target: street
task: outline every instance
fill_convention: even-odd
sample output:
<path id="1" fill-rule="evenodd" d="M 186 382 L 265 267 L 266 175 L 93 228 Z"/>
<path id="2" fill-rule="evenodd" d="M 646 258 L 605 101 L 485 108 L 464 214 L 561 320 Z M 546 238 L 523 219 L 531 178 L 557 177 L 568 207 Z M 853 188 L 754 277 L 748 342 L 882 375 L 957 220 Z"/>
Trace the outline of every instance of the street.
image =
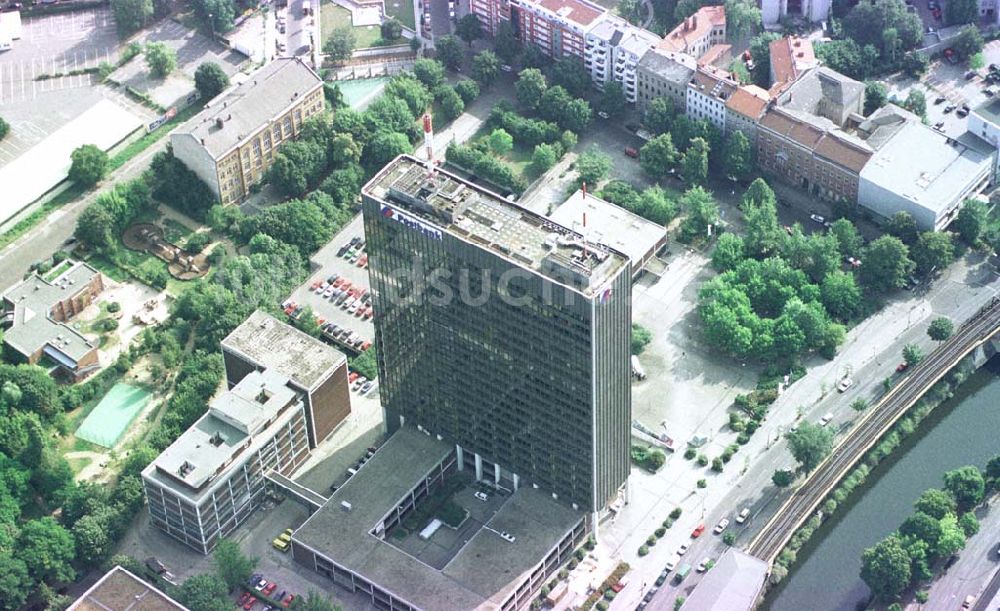
<path id="1" fill-rule="evenodd" d="M 941 609 L 958 609 L 968 594 L 982 599 L 976 607 L 982 609 L 996 609 L 985 605 L 992 596 L 981 596 L 983 589 L 1000 566 L 1000 553 L 998 553 L 998 533 L 1000 533 L 1000 513 L 995 506 L 997 501 L 994 496 L 993 503 L 977 509 L 976 514 L 980 522 L 980 532 L 968 539 L 955 564 L 945 569 L 942 575 L 930 585 L 928 602 L 921 608 L 930 611 Z"/>

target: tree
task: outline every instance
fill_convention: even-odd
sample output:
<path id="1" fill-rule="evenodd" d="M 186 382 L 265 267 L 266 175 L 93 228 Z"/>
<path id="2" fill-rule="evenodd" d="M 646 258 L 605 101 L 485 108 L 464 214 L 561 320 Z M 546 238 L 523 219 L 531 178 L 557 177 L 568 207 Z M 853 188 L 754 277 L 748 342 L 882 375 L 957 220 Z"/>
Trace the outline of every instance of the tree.
<path id="1" fill-rule="evenodd" d="M 766 198 L 757 203 L 752 199 L 747 198 L 748 193 L 744 196 L 745 230 L 746 251 L 748 256 L 763 258 L 777 254 L 780 249 L 785 238 L 785 234 L 778 222 L 775 202 L 773 198 Z M 754 181 L 752 187 L 757 184 L 763 184 L 766 189 L 771 190 L 759 179 Z"/>
<path id="2" fill-rule="evenodd" d="M 857 412 L 861 412 L 865 410 L 869 405 L 868 401 L 862 398 L 858 398 L 852 402 L 850 406 L 853 410 Z"/>
<path id="3" fill-rule="evenodd" d="M 583 97 L 592 86 L 590 73 L 577 58 L 567 57 L 555 62 L 550 71 L 550 77 L 553 85 L 561 86 L 573 97 Z"/>
<path id="4" fill-rule="evenodd" d="M 899 537 L 895 535 L 891 535 L 874 546 L 865 550 L 862 556 L 862 562 L 861 577 L 879 600 L 887 601 L 897 597 L 908 587 L 911 579 L 910 558 L 903 546 Z"/>
<path id="5" fill-rule="evenodd" d="M 970 199 L 964 202 L 955 220 L 955 227 L 962 239 L 968 244 L 973 245 L 978 241 L 984 230 L 987 224 L 988 218 L 988 210 L 986 204 L 978 200 Z"/>
<path id="6" fill-rule="evenodd" d="M 909 257 L 909 250 L 901 240 L 892 236 L 882 236 L 872 242 L 864 249 L 861 267 L 859 271 L 862 282 L 875 290 L 884 291 L 904 286 L 915 266 Z"/>
<path id="7" fill-rule="evenodd" d="M 215 574 L 207 573 L 195 575 L 187 579 L 179 589 L 177 593 L 178 600 L 192 611 L 229 611 L 232 607 L 232 602 L 227 598 L 228 585 Z"/>
<path id="8" fill-rule="evenodd" d="M 482 37 L 483 35 L 481 23 L 476 15 L 469 13 L 458 20 L 454 28 L 456 35 L 464 41 L 471 47 L 472 42 Z"/>
<path id="9" fill-rule="evenodd" d="M 385 90 L 386 97 L 399 99 L 405 102 L 410 112 L 411 120 L 421 116 L 431 104 L 432 96 L 426 87 L 419 80 L 406 73 L 395 76 L 388 84 Z"/>
<path id="10" fill-rule="evenodd" d="M 958 524 L 967 538 L 971 537 L 979 532 L 980 528 L 980 524 L 973 511 L 969 511 L 961 515 L 958 520 Z"/>
<path id="11" fill-rule="evenodd" d="M 795 477 L 793 472 L 788 470 L 776 470 L 772 476 L 772 481 L 777 487 L 782 488 L 788 487 L 794 481 Z"/>
<path id="12" fill-rule="evenodd" d="M 905 362 L 910 366 L 914 366 L 922 360 L 924 355 L 921 349 L 916 344 L 908 344 L 903 347 L 902 354 Z"/>
<path id="13" fill-rule="evenodd" d="M 726 24 L 730 40 L 741 40 L 754 31 L 761 23 L 761 11 L 757 4 L 748 0 L 726 0 L 725 7 Z"/>
<path id="14" fill-rule="evenodd" d="M 412 68 L 414 76 L 429 90 L 433 90 L 439 86 L 444 82 L 444 67 L 441 62 L 433 59 L 422 58 L 415 61 Z"/>
<path id="15" fill-rule="evenodd" d="M 987 477 L 990 481 L 991 485 L 995 487 L 996 480 L 1000 479 L 1000 454 L 998 454 L 989 459 L 987 463 L 985 472 Z"/>
<path id="16" fill-rule="evenodd" d="M 213 553 L 217 576 L 231 591 L 245 583 L 252 573 L 258 559 L 245 556 L 234 541 L 224 537 L 216 547 Z"/>
<path id="17" fill-rule="evenodd" d="M 477 82 L 468 78 L 460 81 L 454 85 L 454 89 L 465 104 L 469 104 L 480 95 L 480 88 Z"/>
<path id="18" fill-rule="evenodd" d="M 646 189 L 641 193 L 635 212 L 650 221 L 665 226 L 676 217 L 678 210 L 678 204 L 669 197 L 666 191 L 661 187 L 654 185 Z"/>
<path id="19" fill-rule="evenodd" d="M 17 556 L 23 560 L 32 578 L 39 581 L 67 582 L 76 576 L 71 564 L 75 556 L 74 540 L 71 534 L 51 517 L 47 516 L 29 521 L 20 530 L 17 546 L 18 551 Z"/>
<path id="20" fill-rule="evenodd" d="M 8 135 L 10 131 L 10 127 L 9 123 L 2 118 L 0 118 L 0 140 L 1 140 Z"/>
<path id="21" fill-rule="evenodd" d="M 455 88 L 448 85 L 440 85 L 435 93 L 435 98 L 440 105 L 443 116 L 447 120 L 453 120 L 462 114 L 465 109 L 465 103 Z"/>
<path id="22" fill-rule="evenodd" d="M 903 107 L 922 118 L 926 118 L 926 106 L 927 108 L 926 98 L 923 92 L 917 89 L 911 89 L 906 99 L 903 104 Z"/>
<path id="23" fill-rule="evenodd" d="M 945 340 L 952 335 L 954 328 L 952 321 L 945 317 L 938 317 L 931 321 L 926 332 L 932 340 L 940 342 Z"/>
<path id="24" fill-rule="evenodd" d="M 645 348 L 652 340 L 652 333 L 647 329 L 636 323 L 632 323 L 631 330 L 631 354 L 641 354 Z"/>
<path id="25" fill-rule="evenodd" d="M 612 118 L 620 117 L 626 110 L 626 101 L 623 89 L 620 83 L 613 81 L 610 83 L 606 84 L 604 89 L 598 102 L 598 108 L 609 115 Z"/>
<path id="26" fill-rule="evenodd" d="M 754 60 L 755 64 L 753 72 L 753 77 L 756 84 L 766 88 L 770 86 L 770 43 L 781 38 L 783 36 L 776 32 L 764 32 L 752 38 L 750 42 L 749 50 Z"/>
<path id="27" fill-rule="evenodd" d="M 532 166 L 535 173 L 540 175 L 555 165 L 559 157 L 554 146 L 546 143 L 541 143 L 535 146 L 532 156 Z"/>
<path id="28" fill-rule="evenodd" d="M 982 51 L 981 51 L 972 55 L 968 59 L 968 66 L 970 70 L 977 71 L 981 69 L 986 65 L 986 61 Z"/>
<path id="29" fill-rule="evenodd" d="M 985 482 L 983 475 L 976 466 L 966 466 L 947 472 L 944 476 L 945 488 L 956 501 L 959 512 L 965 512 L 972 509 L 982 502 L 985 491 Z"/>
<path id="30" fill-rule="evenodd" d="M 964 548 L 965 544 L 965 534 L 959 525 L 955 514 L 949 513 L 940 519 L 941 531 L 941 535 L 938 545 L 938 554 L 942 557 L 949 557 Z"/>
<path id="31" fill-rule="evenodd" d="M 949 25 L 955 25 L 974 24 L 979 18 L 979 3 L 975 0 L 953 0 L 946 4 L 945 9 L 947 21 Z"/>
<path id="32" fill-rule="evenodd" d="M 688 239 L 692 239 L 697 235 L 706 235 L 709 226 L 716 226 L 719 221 L 719 213 L 718 206 L 711 194 L 700 186 L 696 186 L 689 189 L 680 197 L 680 206 L 688 213 L 681 227 L 682 236 Z"/>
<path id="33" fill-rule="evenodd" d="M 683 156 L 682 167 L 682 174 L 687 181 L 697 185 L 704 183 L 708 175 L 708 167 L 709 147 L 707 142 L 704 138 L 696 137 L 691 140 Z"/>
<path id="34" fill-rule="evenodd" d="M 945 491 L 933 488 L 924 491 L 917 500 L 914 505 L 916 511 L 924 513 L 933 517 L 939 520 L 943 518 L 948 514 L 953 514 L 958 510 L 954 499 Z"/>
<path id="35" fill-rule="evenodd" d="M 0 551 L 0 607 L 8 609 L 19 609 L 25 602 L 28 595 L 33 590 L 34 584 L 29 576 L 27 567 L 24 561 L 13 556 L 11 551 Z"/>
<path id="36" fill-rule="evenodd" d="M 533 110 L 538 108 L 542 98 L 548 87 L 546 80 L 542 72 L 535 68 L 526 68 L 519 73 L 519 77 L 515 84 L 515 91 L 518 102 L 525 107 Z"/>
<path id="37" fill-rule="evenodd" d="M 486 88 L 495 81 L 499 74 L 499 59 L 492 51 L 484 50 L 475 55 L 473 59 L 472 70 L 473 78 Z M 470 14 L 465 17 L 472 17 L 478 25 L 478 18 L 474 15 Z"/>
<path id="38" fill-rule="evenodd" d="M 675 165 L 678 155 L 671 136 L 668 132 L 657 136 L 641 147 L 639 159 L 641 167 L 651 178 L 658 179 L 666 177 Z"/>
<path id="39" fill-rule="evenodd" d="M 736 130 L 724 142 L 722 166 L 726 175 L 734 178 L 739 181 L 747 180 L 752 170 L 752 153 L 749 140 L 742 131 Z"/>
<path id="40" fill-rule="evenodd" d="M 329 59 L 336 61 L 344 61 L 348 59 L 352 56 L 357 40 L 352 27 L 348 26 L 340 26 L 333 29 L 327 39 L 324 43 L 323 48 Z"/>
<path id="41" fill-rule="evenodd" d="M 206 62 L 199 65 L 195 72 L 195 86 L 203 101 L 209 101 L 218 95 L 228 87 L 230 83 L 229 78 L 219 65 L 214 62 Z"/>
<path id="42" fill-rule="evenodd" d="M 454 36 L 449 34 L 435 40 L 435 49 L 436 57 L 450 70 L 454 71 L 460 69 L 464 56 L 464 52 L 458 39 Z M 475 17 L 473 14 L 469 16 Z"/>
<path id="43" fill-rule="evenodd" d="M 833 442 L 833 431 L 827 428 L 810 422 L 803 422 L 797 430 L 786 433 L 790 451 L 804 472 L 812 471 L 832 450 Z"/>
<path id="44" fill-rule="evenodd" d="M 854 224 L 849 219 L 839 219 L 831 223 L 830 232 L 837 240 L 840 253 L 844 256 L 860 257 L 861 249 L 863 245 L 863 241 Z"/>
<path id="45" fill-rule="evenodd" d="M 898 530 L 899 534 L 904 537 L 909 536 L 916 538 L 927 543 L 929 552 L 931 556 L 935 556 L 942 533 L 941 525 L 939 520 L 927 514 L 918 511 L 908 517 L 901 525 Z"/>
<path id="46" fill-rule="evenodd" d="M 509 64 L 513 63 L 517 56 L 521 51 L 521 47 L 510 21 L 501 21 L 497 28 L 496 34 L 494 37 L 494 50 L 498 56 L 505 62 Z"/>
<path id="47" fill-rule="evenodd" d="M 837 270 L 827 275 L 823 280 L 821 286 L 821 301 L 828 312 L 837 319 L 845 321 L 850 320 L 859 312 L 862 301 L 861 292 L 855 282 L 853 274 Z"/>
<path id="48" fill-rule="evenodd" d="M 719 238 L 716 246 L 712 254 L 712 264 L 713 268 L 720 272 L 727 271 L 734 268 L 745 258 L 744 247 L 744 239 L 735 234 L 729 233 L 723 233 Z"/>
<path id="49" fill-rule="evenodd" d="M 953 48 L 958 55 L 963 58 L 968 58 L 983 50 L 984 40 L 978 28 L 971 23 L 978 19 L 978 4 L 973 0 L 958 0 L 955 3 L 949 2 L 947 8 L 950 12 L 955 9 L 962 10 L 968 10 L 968 5 L 971 5 L 971 12 L 972 18 L 964 23 L 970 23 L 960 31 L 953 44 Z"/>
<path id="50" fill-rule="evenodd" d="M 177 64 L 176 52 L 164 43 L 160 42 L 151 42 L 146 44 L 145 51 L 145 57 L 147 65 L 153 77 L 161 79 L 165 77 L 176 68 Z"/>
<path id="51" fill-rule="evenodd" d="M 500 127 L 492 131 L 487 138 L 487 145 L 494 154 L 498 156 L 503 156 L 512 150 L 514 141 L 510 134 Z"/>
<path id="52" fill-rule="evenodd" d="M 884 106 L 888 103 L 888 89 L 884 83 L 876 81 L 870 81 L 866 83 L 865 92 L 864 112 L 866 116 Z"/>
<path id="53" fill-rule="evenodd" d="M 328 600 L 311 589 L 306 597 L 296 599 L 297 604 L 295 606 L 296 611 L 340 611 L 340 607 L 334 605 Z"/>
<path id="54" fill-rule="evenodd" d="M 654 98 L 647 104 L 643 120 L 643 123 L 649 131 L 657 135 L 670 132 L 674 123 L 674 119 L 677 113 L 674 107 L 673 101 L 669 98 L 660 96 Z"/>
<path id="55" fill-rule="evenodd" d="M 152 0 L 112 0 L 111 7 L 119 33 L 124 37 L 142 28 L 152 16 L 154 12 Z"/>
<path id="56" fill-rule="evenodd" d="M 640 2 L 637 0 L 621 0 L 618 5 L 618 13 L 627 21 L 633 25 L 641 25 L 642 13 L 642 8 Z"/>
<path id="57" fill-rule="evenodd" d="M 920 234 L 917 242 L 912 251 L 917 271 L 923 274 L 929 273 L 933 270 L 946 268 L 954 260 L 954 246 L 952 242 L 952 234 L 948 232 L 927 231 Z"/>
<path id="58" fill-rule="evenodd" d="M 612 167 L 612 162 L 610 157 L 602 152 L 595 144 L 589 149 L 578 156 L 576 166 L 581 182 L 592 185 L 595 188 L 600 181 L 607 177 Z"/>
<path id="59" fill-rule="evenodd" d="M 396 132 L 379 132 L 364 149 L 363 165 L 373 173 L 384 166 L 390 161 L 399 155 L 411 152 L 411 145 L 406 135 Z"/>
<path id="60" fill-rule="evenodd" d="M 420 38 L 415 36 L 410 39 L 409 45 L 412 52 L 418 55 L 423 47 L 423 44 Z"/>
<path id="61" fill-rule="evenodd" d="M 388 41 L 396 40 L 402 36 L 402 25 L 394 16 L 382 22 L 380 29 L 380 33 L 383 40 Z"/>
<path id="62" fill-rule="evenodd" d="M 89 187 L 98 183 L 106 175 L 108 164 L 108 156 L 104 151 L 92 144 L 86 144 L 75 149 L 71 154 L 72 163 L 68 175 L 70 179 L 84 187 Z"/>

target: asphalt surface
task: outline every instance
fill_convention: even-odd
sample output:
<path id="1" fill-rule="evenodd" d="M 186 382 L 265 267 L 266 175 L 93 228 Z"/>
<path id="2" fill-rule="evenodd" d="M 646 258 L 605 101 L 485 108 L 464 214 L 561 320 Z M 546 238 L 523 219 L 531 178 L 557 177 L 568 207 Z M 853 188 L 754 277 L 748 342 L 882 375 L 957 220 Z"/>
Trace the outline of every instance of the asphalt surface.
<path id="1" fill-rule="evenodd" d="M 1000 515 L 994 498 L 993 504 L 978 509 L 976 513 L 980 523 L 980 532 L 968 539 L 965 548 L 959 552 L 958 560 L 951 566 L 943 570 L 940 576 L 930 585 L 928 602 L 922 607 L 929 611 L 940 609 L 959 609 L 966 596 L 971 595 L 976 597 L 976 603 L 973 607 L 973 611 L 985 611 L 989 609 L 996 609 L 996 603 L 991 608 L 990 603 L 1000 589 L 1000 553 L 998 553 L 998 536 L 1000 536 Z"/>
<path id="2" fill-rule="evenodd" d="M 285 16 L 286 35 L 278 34 L 278 40 L 286 43 L 285 51 L 280 55 L 286 57 L 305 56 L 309 55 L 311 48 L 311 34 L 314 15 L 303 15 L 302 8 L 304 0 L 289 0 L 287 8 L 281 13 Z M 315 12 L 320 0 L 311 0 L 311 8 Z"/>
<path id="3" fill-rule="evenodd" d="M 758 535 L 746 550 L 754 556 L 772 562 L 793 534 L 812 514 L 823 499 L 878 440 L 929 388 L 938 381 L 960 360 L 996 333 L 1000 326 L 1000 300 L 993 298 L 985 311 L 965 323 L 957 332 L 911 370 L 878 405 L 868 411 L 865 417 L 833 451 L 829 458 L 821 464 L 799 488 Z"/>

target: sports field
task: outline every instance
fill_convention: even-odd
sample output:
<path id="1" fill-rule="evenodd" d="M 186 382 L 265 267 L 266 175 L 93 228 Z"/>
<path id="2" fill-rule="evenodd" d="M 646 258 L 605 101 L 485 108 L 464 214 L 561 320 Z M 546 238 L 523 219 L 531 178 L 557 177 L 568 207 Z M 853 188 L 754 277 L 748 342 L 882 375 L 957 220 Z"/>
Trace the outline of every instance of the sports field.
<path id="1" fill-rule="evenodd" d="M 143 388 L 123 383 L 119 383 L 112 387 L 79 426 L 75 434 L 79 438 L 107 448 L 112 448 L 116 444 L 135 418 L 147 404 L 151 397 L 151 393 Z"/>

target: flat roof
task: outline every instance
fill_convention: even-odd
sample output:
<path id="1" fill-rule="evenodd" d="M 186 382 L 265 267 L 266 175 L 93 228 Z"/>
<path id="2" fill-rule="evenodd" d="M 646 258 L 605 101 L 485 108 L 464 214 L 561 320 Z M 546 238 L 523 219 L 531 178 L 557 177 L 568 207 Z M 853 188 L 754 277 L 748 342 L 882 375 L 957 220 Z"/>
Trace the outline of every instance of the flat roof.
<path id="1" fill-rule="evenodd" d="M 557 222 L 579 232 L 587 234 L 590 238 L 607 244 L 627 254 L 634 265 L 638 265 L 653 251 L 666 240 L 666 231 L 664 227 L 637 215 L 621 207 L 590 194 L 584 194 L 582 190 L 578 190 L 565 202 L 554 210 L 550 217 Z M 587 226 L 583 226 L 585 214 Z"/>
<path id="2" fill-rule="evenodd" d="M 754 608 L 757 599 L 769 570 L 767 563 L 735 548 L 728 548 L 713 567 L 704 576 L 684 603 L 684 610 L 689 611 L 748 611 Z"/>
<path id="3" fill-rule="evenodd" d="M 607 12 L 604 8 L 597 4 L 584 0 L 517 0 L 521 5 L 540 7 L 553 14 L 562 20 L 585 28 Z"/>
<path id="4" fill-rule="evenodd" d="M 293 540 L 368 580 L 397 597 L 428 611 L 464 609 L 497 609 L 526 571 L 530 571 L 582 518 L 583 514 L 561 505 L 539 490 L 524 488 L 512 494 L 501 508 L 440 571 L 433 568 L 371 533 L 410 491 L 449 456 L 454 446 L 405 426 L 399 430 L 342 486 L 333 494 L 327 504 L 308 519 L 293 535 Z M 515 536 L 514 544 L 501 539 L 498 533 L 505 530 Z M 345 501 L 351 505 L 349 511 L 342 506 Z"/>
<path id="5" fill-rule="evenodd" d="M 287 387 L 288 379 L 275 371 L 252 371 L 232 389 L 221 394 L 211 401 L 208 411 L 157 457 L 143 472 L 145 476 L 194 500 L 198 499 L 211 488 L 208 484 L 213 481 L 224 481 L 228 472 L 241 464 L 235 459 L 242 454 L 251 455 L 262 439 L 270 439 L 271 435 L 261 434 L 285 422 L 295 414 L 294 409 L 285 409 L 290 405 L 299 403 L 299 395 Z"/>
<path id="6" fill-rule="evenodd" d="M 276 58 L 252 74 L 242 83 L 209 102 L 204 109 L 179 128 L 174 134 L 189 134 L 199 141 L 214 159 L 218 159 L 239 144 L 242 139 L 256 133 L 260 128 L 279 116 L 303 97 L 323 85 L 320 77 L 299 58 Z"/>
<path id="7" fill-rule="evenodd" d="M 936 218 L 967 190 L 971 179 L 980 176 L 984 168 L 992 163 L 989 152 L 971 146 L 969 141 L 962 141 L 951 138 L 917 121 L 908 121 L 892 134 L 879 148 L 860 172 L 862 178 L 891 192 L 925 209 L 933 211 Z"/>
<path id="8" fill-rule="evenodd" d="M 220 342 L 223 349 L 234 352 L 266 368 L 271 369 L 287 377 L 295 384 L 308 390 L 314 389 L 347 360 L 344 354 L 321 341 L 277 319 L 263 311 L 257 310 Z"/>
<path id="9" fill-rule="evenodd" d="M 590 296 L 597 294 L 628 262 L 627 256 L 605 244 L 585 240 L 583 235 L 437 167 L 430 175 L 424 163 L 409 155 L 401 155 L 387 165 L 363 188 L 362 192 L 383 205 L 383 215 L 406 224 L 424 225 L 417 230 L 433 233 L 440 231 L 489 251 L 511 263 Z"/>
<path id="10" fill-rule="evenodd" d="M 35 274 L 4 291 L 3 298 L 13 304 L 13 325 L 3 333 L 3 341 L 24 355 L 30 355 L 48 346 L 76 362 L 95 349 L 95 345 L 71 327 L 50 317 L 50 310 L 58 303 L 72 297 L 89 284 L 99 272 L 85 263 L 71 261 L 71 266 L 50 282 Z"/>
<path id="11" fill-rule="evenodd" d="M 67 611 L 188 611 L 188 609 L 161 591 L 117 564 L 94 584 L 69 607 Z"/>
<path id="12" fill-rule="evenodd" d="M 988 99 L 977 107 L 972 111 L 987 121 L 995 125 L 1000 125 L 1000 98 L 993 97 Z"/>
<path id="13" fill-rule="evenodd" d="M 686 86 L 697 69 L 696 59 L 688 54 L 669 50 L 659 47 L 654 47 L 639 60 L 639 67 L 661 79 L 666 80 L 681 86 Z"/>

